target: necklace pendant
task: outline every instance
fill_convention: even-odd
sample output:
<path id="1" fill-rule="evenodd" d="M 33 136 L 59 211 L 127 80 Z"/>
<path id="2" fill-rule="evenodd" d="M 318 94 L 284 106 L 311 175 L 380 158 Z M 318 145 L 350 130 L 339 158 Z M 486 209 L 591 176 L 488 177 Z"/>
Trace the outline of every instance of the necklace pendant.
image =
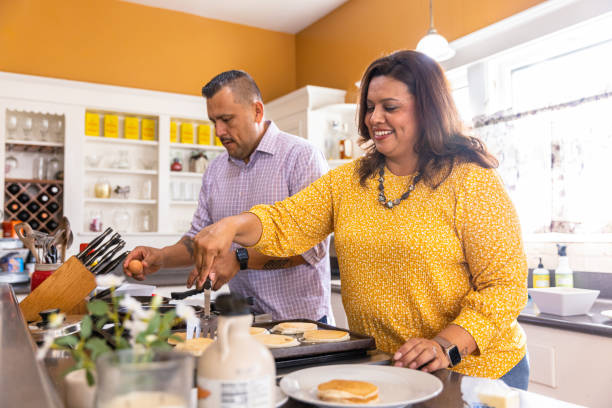
<path id="1" fill-rule="evenodd" d="M 394 207 L 394 203 L 391 201 L 389 201 L 385 204 L 387 208 L 392 209 Z"/>
<path id="2" fill-rule="evenodd" d="M 383 204 L 386 200 L 385 196 L 383 195 L 379 195 L 378 200 L 379 202 L 383 202 Z"/>

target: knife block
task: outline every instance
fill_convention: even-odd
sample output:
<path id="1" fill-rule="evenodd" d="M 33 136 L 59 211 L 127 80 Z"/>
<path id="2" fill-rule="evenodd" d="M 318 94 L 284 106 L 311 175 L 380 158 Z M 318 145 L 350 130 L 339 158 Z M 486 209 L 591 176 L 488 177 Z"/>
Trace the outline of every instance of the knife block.
<path id="1" fill-rule="evenodd" d="M 47 309 L 58 308 L 62 312 L 67 314 L 72 311 L 78 306 L 82 307 L 82 303 L 87 295 L 96 288 L 95 276 L 73 255 L 62 265 L 38 286 L 20 303 L 20 308 L 27 322 L 39 320 L 39 312 Z"/>

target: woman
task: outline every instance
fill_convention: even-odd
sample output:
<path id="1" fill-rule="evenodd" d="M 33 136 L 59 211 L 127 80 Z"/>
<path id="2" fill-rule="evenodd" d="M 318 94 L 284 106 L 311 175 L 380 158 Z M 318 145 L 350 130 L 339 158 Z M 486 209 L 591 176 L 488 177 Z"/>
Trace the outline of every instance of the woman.
<path id="1" fill-rule="evenodd" d="M 442 70 L 432 59 L 414 51 L 400 51 L 374 61 L 363 75 L 359 111 L 359 132 L 367 150 L 365 157 L 333 170 L 297 194 L 271 206 L 256 206 L 247 213 L 224 219 L 196 235 L 196 265 L 202 272 L 199 278 L 202 285 L 216 255 L 227 249 L 233 241 L 272 256 L 292 256 L 304 252 L 333 232 L 342 279 L 342 297 L 351 330 L 374 336 L 379 349 L 393 354 L 394 365 L 430 371 L 448 367 L 468 375 L 502 379 L 512 386 L 527 389 L 529 369 L 525 354 L 525 334 L 515 320 L 526 301 L 527 267 L 517 215 L 498 175 L 493 169 L 497 163 L 480 141 L 464 134 Z"/>

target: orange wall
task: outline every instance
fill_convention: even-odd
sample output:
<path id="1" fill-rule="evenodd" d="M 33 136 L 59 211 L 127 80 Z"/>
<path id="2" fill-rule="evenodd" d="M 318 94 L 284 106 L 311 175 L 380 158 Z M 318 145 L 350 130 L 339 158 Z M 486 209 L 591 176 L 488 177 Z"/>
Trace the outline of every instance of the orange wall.
<path id="1" fill-rule="evenodd" d="M 0 71 L 19 73 L 188 94 L 199 95 L 203 84 L 222 70 L 237 68 L 247 70 L 258 83 L 266 100 L 274 99 L 295 89 L 295 35 L 287 34 L 238 25 L 181 13 L 112 0 L 0 0 Z"/>
<path id="2" fill-rule="evenodd" d="M 414 49 L 419 41 L 426 33 L 429 27 L 429 0 L 351 0 L 296 35 L 297 88 L 309 84 L 348 90 L 347 101 L 353 102 L 358 94 L 354 83 L 360 79 L 364 70 L 374 59 L 397 49 Z M 434 26 L 449 42 L 543 2 L 543 0 L 522 0 L 502 1 L 480 0 L 435 0 L 434 5 Z"/>

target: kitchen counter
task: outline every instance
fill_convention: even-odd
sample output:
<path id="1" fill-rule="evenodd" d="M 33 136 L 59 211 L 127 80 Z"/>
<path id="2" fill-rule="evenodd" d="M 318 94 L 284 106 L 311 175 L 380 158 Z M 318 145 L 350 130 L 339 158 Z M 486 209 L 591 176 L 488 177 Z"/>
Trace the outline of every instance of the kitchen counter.
<path id="1" fill-rule="evenodd" d="M 600 314 L 604 310 L 612 310 L 612 300 L 599 298 L 595 302 L 589 313 L 584 315 L 572 316 L 560 316 L 544 313 L 540 313 L 535 304 L 530 300 L 519 316 L 518 321 L 520 322 L 560 329 L 601 336 L 612 337 L 612 320 Z M 340 279 L 331 280 L 331 290 L 335 293 L 340 293 L 341 285 Z"/>

